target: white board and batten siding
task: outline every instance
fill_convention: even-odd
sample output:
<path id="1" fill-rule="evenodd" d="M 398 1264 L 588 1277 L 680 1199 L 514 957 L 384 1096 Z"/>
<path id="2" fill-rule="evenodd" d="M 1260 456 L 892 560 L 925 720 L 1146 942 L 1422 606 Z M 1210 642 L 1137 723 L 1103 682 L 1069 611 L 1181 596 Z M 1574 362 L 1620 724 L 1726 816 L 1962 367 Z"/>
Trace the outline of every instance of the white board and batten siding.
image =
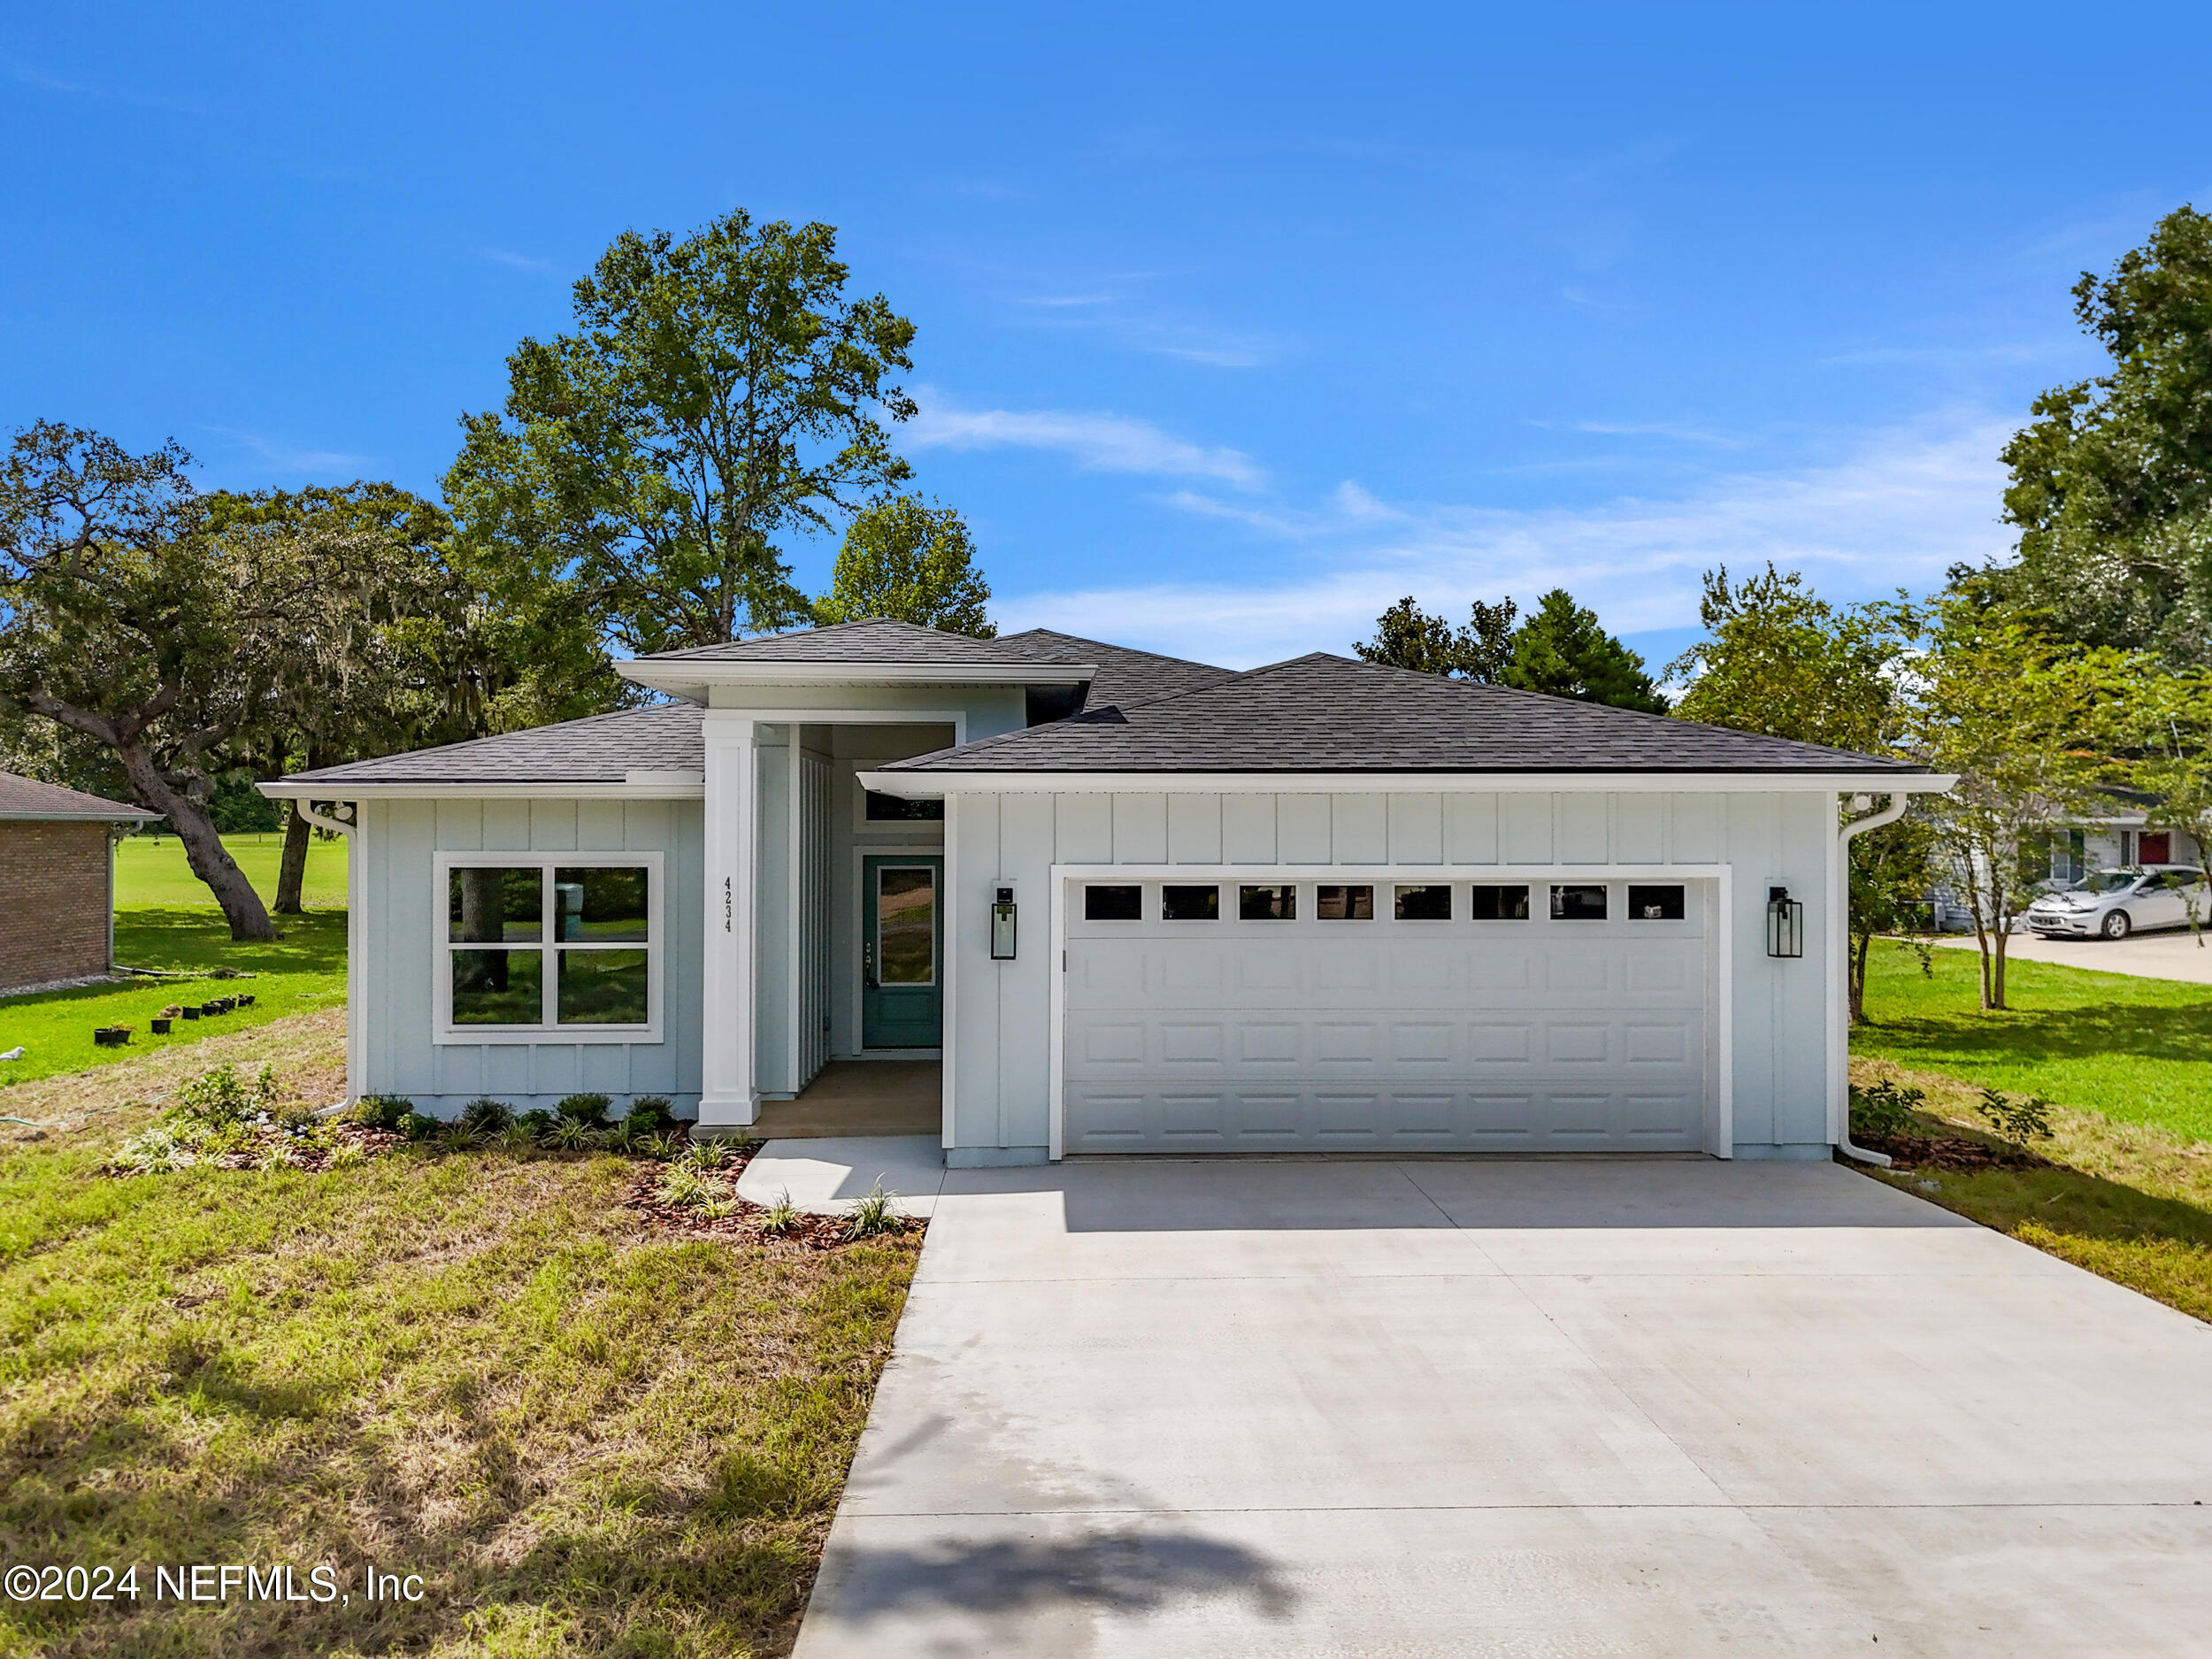
<path id="1" fill-rule="evenodd" d="M 1286 868 L 1375 880 L 1379 914 L 1392 883 L 1431 872 L 1456 884 L 1455 917 L 1463 917 L 1466 882 L 1528 879 L 1540 910 L 1549 879 L 1608 880 L 1618 902 L 1627 879 L 1684 880 L 1692 916 L 1664 939 L 1633 924 L 1530 924 L 1517 943 L 1474 952 L 1474 934 L 1502 940 L 1510 926 L 1468 923 L 1217 924 L 1204 964 L 1185 954 L 1183 998 L 1216 996 L 1214 1013 L 1179 1023 L 1219 1029 L 1221 1062 L 1208 1061 L 1213 1032 L 1184 1031 L 1186 1060 L 1165 1057 L 1176 987 L 1123 990 L 1064 988 L 1064 1090 L 1107 1082 L 1084 1068 L 1118 1064 L 1069 1044 L 1087 1015 L 1133 1014 L 1120 1041 L 1148 1043 L 1134 1064 L 1149 1084 L 1203 1096 L 1180 1071 L 1256 1068 L 1301 1076 L 1295 1091 L 1250 1091 L 1301 1126 L 1297 1145 L 1378 1148 L 1525 1147 L 1538 1129 L 1555 1147 L 1696 1145 L 1681 1098 L 1694 1090 L 1708 1112 L 1726 1076 L 1732 1153 L 1740 1156 L 1826 1156 L 1825 848 L 1835 833 L 1832 799 L 1817 793 L 1347 793 L 965 795 L 953 818 L 956 999 L 949 1159 L 959 1164 L 1033 1160 L 1053 1145 L 1055 1006 L 1086 931 L 1071 918 L 1064 945 L 1051 939 L 1053 885 L 1073 872 L 1142 871 L 1152 918 L 1162 879 L 1223 880 L 1225 906 L 1234 907 L 1234 883 Z M 1806 903 L 1805 956 L 1783 962 L 1765 956 L 1763 900 L 1776 884 Z M 1022 949 L 1014 963 L 992 963 L 981 922 L 998 879 L 1020 885 Z M 1279 925 L 1296 990 L 1246 984 L 1271 948 L 1248 949 L 1250 929 Z M 1158 980 L 1172 956 L 1161 936 L 1195 926 L 1148 923 L 1122 937 Z M 1526 1044 L 1525 1087 L 1502 1089 L 1484 1054 L 1518 1054 Z M 1603 1088 L 1576 1086 L 1577 1059 L 1602 1047 L 1613 1071 Z M 1623 994 L 1574 994 L 1571 980 L 1602 970 Z M 1329 946 L 1324 927 L 1371 927 L 1356 951 Z M 1169 1123 L 1165 1101 L 1133 1109 L 1155 1141 Z M 1728 979 L 1697 998 L 1667 987 L 1716 973 L 1725 959 Z M 1219 1115 L 1193 1120 L 1192 1150 L 1222 1133 Z M 1077 1112 L 1064 1125 L 1089 1138 L 1107 1119 Z M 1501 1115 L 1517 1094 L 1539 1097 L 1518 1125 Z M 1297 1064 L 1266 1058 L 1270 1045 L 1296 1044 Z M 1361 1095 L 1378 1096 L 1368 1125 L 1355 1123 Z"/>
<path id="2" fill-rule="evenodd" d="M 620 1102 L 643 1094 L 667 1097 L 685 1114 L 694 1110 L 700 1092 L 703 809 L 696 800 L 470 799 L 373 799 L 364 803 L 360 887 L 351 902 L 351 926 L 364 929 L 353 1013 L 363 1024 L 364 1077 L 349 1080 L 351 1094 L 406 1095 L 431 1115 L 449 1116 L 469 1099 L 488 1094 L 518 1107 L 549 1105 L 567 1094 L 601 1092 Z M 661 1023 L 657 1041 L 439 1041 L 434 1028 L 434 968 L 444 910 L 433 875 L 437 854 L 499 851 L 533 854 L 661 853 L 660 934 L 650 946 L 660 954 Z"/>

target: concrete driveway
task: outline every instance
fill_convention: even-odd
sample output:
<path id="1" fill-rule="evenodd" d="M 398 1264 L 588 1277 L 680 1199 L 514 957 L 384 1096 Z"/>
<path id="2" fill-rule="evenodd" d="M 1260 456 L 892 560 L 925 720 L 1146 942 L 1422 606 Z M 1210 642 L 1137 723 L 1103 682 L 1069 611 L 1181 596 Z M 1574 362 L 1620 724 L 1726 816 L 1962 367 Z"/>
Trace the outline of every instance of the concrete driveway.
<path id="1" fill-rule="evenodd" d="M 2135 934 L 2118 941 L 2093 939 L 2053 938 L 2023 933 L 2011 935 L 2007 950 L 2008 959 L 2046 962 L 2127 975 L 2212 984 L 2212 938 L 2200 945 L 2200 936 L 2186 928 Z M 1971 935 L 1935 940 L 1940 947 L 1974 951 L 1979 948 Z"/>
<path id="2" fill-rule="evenodd" d="M 2203 1655 L 2212 1628 L 2212 1329 L 1839 1166 L 1655 1161 L 1282 1162 L 1095 1163 L 949 1175 L 798 1644 L 800 1659 L 957 1655 L 1079 1656 L 1756 1655 Z"/>

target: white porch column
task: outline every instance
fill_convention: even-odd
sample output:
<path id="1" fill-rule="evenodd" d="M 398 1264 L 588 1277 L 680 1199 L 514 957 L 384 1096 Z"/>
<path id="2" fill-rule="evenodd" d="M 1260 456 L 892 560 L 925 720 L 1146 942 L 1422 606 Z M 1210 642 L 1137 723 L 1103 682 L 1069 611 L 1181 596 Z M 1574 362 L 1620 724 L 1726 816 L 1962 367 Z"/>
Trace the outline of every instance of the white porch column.
<path id="1" fill-rule="evenodd" d="M 750 1125 L 758 1114 L 754 1075 L 756 823 L 755 721 L 734 712 L 708 709 L 704 713 L 704 850 L 702 1095 L 699 1121 L 702 1127 Z"/>

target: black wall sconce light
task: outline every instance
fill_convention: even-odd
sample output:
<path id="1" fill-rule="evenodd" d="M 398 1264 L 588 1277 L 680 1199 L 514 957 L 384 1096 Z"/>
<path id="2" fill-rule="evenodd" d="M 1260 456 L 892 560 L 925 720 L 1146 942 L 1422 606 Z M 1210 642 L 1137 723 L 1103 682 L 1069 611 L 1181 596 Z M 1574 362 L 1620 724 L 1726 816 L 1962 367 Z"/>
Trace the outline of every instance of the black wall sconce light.
<path id="1" fill-rule="evenodd" d="M 1017 953 L 1017 908 L 1014 886 L 1010 884 L 995 885 L 990 925 L 990 958 L 995 961 L 1014 960 Z"/>
<path id="2" fill-rule="evenodd" d="M 1802 958 L 1803 903 L 1791 898 L 1786 887 L 1770 887 L 1766 911 L 1766 954 L 1770 957 L 1784 959 Z"/>

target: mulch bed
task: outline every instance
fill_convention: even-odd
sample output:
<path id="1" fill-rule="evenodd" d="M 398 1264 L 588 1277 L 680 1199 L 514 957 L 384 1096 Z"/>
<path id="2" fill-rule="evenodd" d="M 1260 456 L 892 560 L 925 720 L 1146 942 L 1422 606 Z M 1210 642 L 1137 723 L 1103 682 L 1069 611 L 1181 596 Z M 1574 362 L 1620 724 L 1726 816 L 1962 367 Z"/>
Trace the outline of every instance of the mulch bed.
<path id="1" fill-rule="evenodd" d="M 2024 1170 L 2051 1167 L 2050 1161 L 2032 1151 L 1963 1136 L 1873 1135 L 1854 1133 L 1855 1144 L 1888 1155 L 1898 1169 L 1934 1169 L 1964 1173 L 1993 1170 Z"/>
<path id="2" fill-rule="evenodd" d="M 664 1164 L 645 1164 L 632 1176 L 620 1202 L 655 1231 L 682 1237 L 713 1237 L 768 1248 L 781 1247 L 814 1251 L 833 1250 L 860 1241 L 850 1236 L 846 1217 L 801 1213 L 794 1217 L 787 1230 L 772 1233 L 761 1225 L 768 1211 L 763 1207 L 731 1194 L 732 1212 L 707 1217 L 695 1208 L 666 1204 L 658 1194 Z M 892 1227 L 871 1236 L 883 1240 L 915 1236 L 925 1231 L 926 1223 L 917 1218 L 902 1218 Z M 750 1156 L 749 1150 L 711 1173 L 732 1187 Z"/>

